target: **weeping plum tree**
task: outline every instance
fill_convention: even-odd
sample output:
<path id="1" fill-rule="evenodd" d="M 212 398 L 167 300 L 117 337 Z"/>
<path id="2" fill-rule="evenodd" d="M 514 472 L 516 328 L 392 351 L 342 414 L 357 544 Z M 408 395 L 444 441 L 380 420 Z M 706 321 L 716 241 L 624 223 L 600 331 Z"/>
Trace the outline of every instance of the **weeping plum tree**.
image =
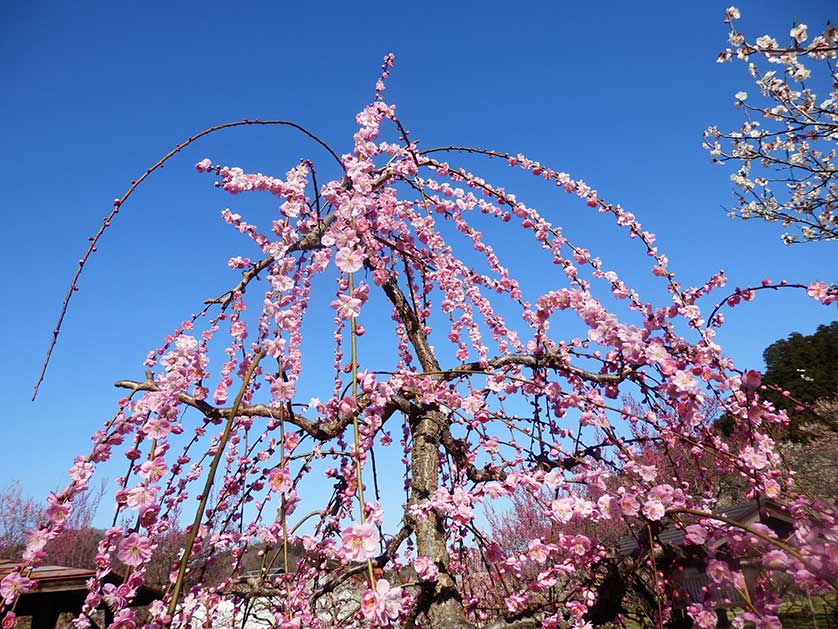
<path id="1" fill-rule="evenodd" d="M 229 194 L 268 190 L 280 203 L 273 222 L 262 228 L 228 208 L 221 215 L 259 255 L 229 259 L 242 278 L 177 327 L 146 360 L 146 377 L 116 382 L 126 395 L 95 438 L 91 454 L 75 459 L 68 488 L 51 496 L 47 521 L 30 535 L 21 566 L 0 584 L 6 625 L 14 625 L 15 599 L 33 585 L 28 576 L 100 462 L 124 455 L 128 466 L 116 496 L 120 523 L 106 532 L 95 561 L 101 578 L 119 561 L 128 568 L 125 592 L 117 598 L 94 582 L 76 626 L 87 627 L 91 612 L 103 603 L 114 611 L 114 628 L 131 629 L 141 622 L 128 605 L 176 511 L 189 515 L 183 549 L 173 560 L 169 586 L 142 621 L 151 627 L 229 626 L 261 621 L 276 627 L 462 627 L 589 626 L 618 620 L 627 607 L 628 585 L 642 584 L 649 623 L 659 626 L 680 615 L 706 628 L 715 624 L 714 605 L 737 590 L 747 603 L 742 619 L 775 627 L 779 599 L 771 584 L 785 572 L 810 593 L 834 592 L 838 568 L 835 510 L 800 494 L 782 464 L 771 435 L 788 420 L 760 397 L 760 374 L 738 371 L 713 340 L 724 309 L 761 293 L 760 288 L 802 289 L 826 305 L 838 298 L 826 282 L 770 284 L 715 297 L 727 283 L 721 271 L 697 288 L 681 286 L 654 240 L 632 213 L 602 198 L 589 184 L 521 155 L 454 146 L 420 150 L 382 94 L 392 57 L 387 56 L 374 102 L 358 113 L 352 152 L 341 155 L 305 129 L 284 121 L 241 121 L 207 129 L 177 146 L 118 198 L 79 266 L 79 272 L 112 219 L 143 180 L 188 145 L 217 129 L 250 124 L 291 125 L 319 142 L 339 176 L 319 185 L 313 159 L 305 159 L 278 178 L 202 159 L 196 167 Z M 597 256 L 565 235 L 553 211 L 542 212 L 460 165 L 490 158 L 532 175 L 579 208 L 615 222 L 669 296 L 662 304 L 646 300 Z M 709 480 L 722 473 L 739 476 L 748 498 L 773 501 L 794 515 L 794 531 L 782 540 L 762 524 L 746 524 L 719 514 Z M 524 491 L 535 497 L 534 516 L 543 520 L 516 552 L 503 554 L 479 529 L 480 506 Z M 656 562 L 672 550 L 659 536 L 666 525 L 685 528 L 700 569 L 710 578 L 701 599 L 684 601 L 680 582 Z M 310 363 L 303 338 L 321 292 L 331 293 L 331 364 Z M 597 526 L 626 531 L 645 541 L 648 552 L 632 567 Z M 530 251 L 542 269 L 521 276 L 490 242 L 496 236 Z M 719 438 L 706 415 L 708 404 L 736 419 L 731 437 Z M 405 499 L 393 502 L 376 497 L 386 459 L 386 478 L 404 483 Z M 755 556 L 761 576 L 746 581 L 738 559 Z M 207 583 L 196 577 L 212 559 L 224 576 Z M 311 372 L 321 388 L 313 399 L 302 377 Z M 662 459 L 649 459 L 651 442 Z M 322 495 L 322 504 L 301 508 Z"/>

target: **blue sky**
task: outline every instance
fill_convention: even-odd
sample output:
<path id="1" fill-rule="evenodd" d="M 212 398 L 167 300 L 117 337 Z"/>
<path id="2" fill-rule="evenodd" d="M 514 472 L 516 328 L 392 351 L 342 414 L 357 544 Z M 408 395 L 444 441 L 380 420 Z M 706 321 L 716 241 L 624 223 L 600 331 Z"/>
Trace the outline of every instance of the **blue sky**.
<path id="1" fill-rule="evenodd" d="M 590 182 L 608 200 L 630 209 L 652 231 L 684 284 L 695 284 L 724 267 L 733 286 L 757 284 L 762 278 L 835 281 L 836 243 L 783 247 L 777 227 L 728 220 L 722 208 L 732 202 L 727 170 L 712 165 L 701 147 L 701 132 L 709 123 L 732 129 L 739 120 L 732 94 L 751 85 L 742 64 L 716 65 L 715 54 L 727 44 L 723 2 L 452 3 L 255 3 L 237 6 L 210 1 L 199 3 L 3 3 L 0 7 L 0 62 L 5 80 L 0 115 L 4 230 L 1 389 L 5 409 L 0 451 L 0 486 L 18 479 L 28 493 L 39 496 L 63 484 L 72 456 L 88 450 L 89 437 L 111 414 L 119 394 L 110 386 L 115 379 L 142 376 L 141 363 L 147 351 L 206 298 L 223 292 L 236 278 L 224 263 L 232 255 L 253 253 L 217 216 L 222 207 L 267 211 L 275 205 L 269 198 L 231 199 L 213 188 L 210 178 L 195 174 L 193 164 L 202 158 L 280 175 L 304 156 L 326 163 L 323 152 L 285 129 L 228 130 L 192 147 L 149 181 L 126 205 L 83 274 L 38 401 L 29 399 L 67 285 L 78 259 L 115 196 L 178 141 L 212 124 L 244 118 L 285 118 L 306 125 L 342 152 L 350 149 L 355 113 L 370 101 L 383 54 L 398 55 L 386 94 L 423 147 L 454 143 L 519 152 Z M 719 341 L 742 367 L 760 368 L 762 348 L 794 331 L 809 333 L 836 313 L 788 290 L 730 312 Z M 636 248 L 625 247 L 583 208 L 527 182 L 527 200 L 539 208 L 562 207 L 565 230 L 630 278 L 645 276 L 648 265 Z M 830 16 L 828 2 L 739 2 L 744 33 L 785 35 L 795 16 L 816 32 Z"/>

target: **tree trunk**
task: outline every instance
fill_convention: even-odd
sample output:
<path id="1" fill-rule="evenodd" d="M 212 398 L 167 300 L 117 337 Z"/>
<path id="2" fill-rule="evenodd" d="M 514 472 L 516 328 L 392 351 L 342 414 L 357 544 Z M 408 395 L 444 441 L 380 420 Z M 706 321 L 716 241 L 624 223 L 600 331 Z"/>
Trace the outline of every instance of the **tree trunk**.
<path id="1" fill-rule="evenodd" d="M 410 519 L 415 534 L 418 554 L 426 557 L 439 568 L 439 580 L 421 593 L 417 609 L 421 627 L 431 629 L 473 629 L 473 625 L 466 620 L 460 593 L 448 570 L 449 558 L 445 542 L 446 538 L 442 520 L 437 514 L 432 512 L 423 520 Z M 411 476 L 412 486 L 409 506 L 428 498 L 438 487 L 439 467 L 439 447 L 442 430 L 448 420 L 442 413 L 433 408 L 423 407 L 415 412 L 410 418 L 413 446 L 411 464 Z M 423 369 L 430 372 L 440 371 L 440 366 L 428 341 L 423 324 L 398 285 L 395 277 L 391 277 L 381 286 L 396 310 Z M 414 625 L 415 618 L 408 623 L 409 627 Z"/>
<path id="2" fill-rule="evenodd" d="M 413 521 L 418 554 L 426 557 L 439 567 L 439 578 L 432 590 L 428 589 L 423 595 L 424 600 L 420 601 L 420 615 L 426 617 L 428 625 L 422 622 L 420 626 L 436 629 L 449 628 L 453 629 L 474 627 L 466 620 L 460 593 L 448 571 L 449 558 L 445 541 L 445 534 L 442 519 L 432 511 L 427 518 Z M 412 484 L 410 504 L 415 504 L 429 497 L 438 488 L 438 452 L 442 423 L 447 419 L 438 411 L 426 410 L 412 420 L 413 447 L 411 464 Z"/>

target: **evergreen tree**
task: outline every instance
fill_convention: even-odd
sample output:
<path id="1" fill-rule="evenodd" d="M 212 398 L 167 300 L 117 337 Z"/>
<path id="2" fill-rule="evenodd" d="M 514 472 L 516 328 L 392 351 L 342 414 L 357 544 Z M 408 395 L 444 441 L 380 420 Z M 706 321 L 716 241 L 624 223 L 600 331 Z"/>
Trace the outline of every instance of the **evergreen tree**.
<path id="1" fill-rule="evenodd" d="M 834 398 L 838 392 L 838 320 L 826 325 L 820 325 L 812 335 L 805 335 L 795 332 L 786 339 L 781 339 L 768 346 L 763 353 L 766 366 L 763 382 L 768 388 L 764 395 L 780 408 L 787 410 L 791 419 L 789 438 L 800 439 L 806 434 L 804 428 L 807 423 L 827 421 L 814 412 L 812 407 L 816 400 Z"/>

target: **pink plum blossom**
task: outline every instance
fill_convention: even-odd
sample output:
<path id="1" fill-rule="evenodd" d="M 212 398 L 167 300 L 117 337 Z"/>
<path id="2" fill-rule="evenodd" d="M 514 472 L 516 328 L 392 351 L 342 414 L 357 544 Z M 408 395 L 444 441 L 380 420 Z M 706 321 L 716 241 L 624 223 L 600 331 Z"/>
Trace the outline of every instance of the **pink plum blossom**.
<path id="1" fill-rule="evenodd" d="M 665 514 L 665 508 L 661 501 L 657 499 L 646 500 L 642 510 L 644 515 L 651 521 L 659 521 Z"/>
<path id="2" fill-rule="evenodd" d="M 554 517 L 557 521 L 564 523 L 570 521 L 574 514 L 574 508 L 575 498 L 571 496 L 567 496 L 553 501 L 551 505 L 551 510 Z"/>
<path id="3" fill-rule="evenodd" d="M 826 305 L 828 305 L 838 300 L 838 289 L 831 287 L 824 282 L 814 282 L 809 285 L 807 291 L 808 295 Z"/>
<path id="4" fill-rule="evenodd" d="M 426 557 L 420 556 L 414 560 L 414 567 L 420 579 L 424 581 L 434 581 L 438 578 L 439 570 L 437 566 Z"/>
<path id="5" fill-rule="evenodd" d="M 380 579 L 376 582 L 374 590 L 367 589 L 361 596 L 361 612 L 365 620 L 377 627 L 391 627 L 399 617 L 402 601 L 402 588 L 393 586 L 385 579 Z"/>
<path id="6" fill-rule="evenodd" d="M 624 494 L 618 498 L 619 504 L 622 511 L 623 515 L 630 517 L 635 516 L 639 513 L 640 505 L 635 496 L 631 494 Z"/>
<path id="7" fill-rule="evenodd" d="M 271 470 L 268 476 L 268 483 L 272 491 L 278 493 L 282 493 L 289 490 L 291 487 L 291 480 L 289 470 L 283 466 L 282 468 L 275 468 Z"/>
<path id="8" fill-rule="evenodd" d="M 331 302 L 331 307 L 335 309 L 338 317 L 346 320 L 360 316 L 361 308 L 363 302 L 359 299 L 343 294 L 341 294 L 337 299 Z"/>
<path id="9" fill-rule="evenodd" d="M 195 165 L 195 167 L 198 172 L 206 172 L 212 168 L 212 161 L 208 158 L 204 158 Z"/>
<path id="10" fill-rule="evenodd" d="M 742 385 L 747 388 L 754 389 L 758 388 L 761 383 L 761 376 L 759 372 L 754 370 L 747 370 L 742 376 Z"/>
<path id="11" fill-rule="evenodd" d="M 685 527 L 685 541 L 690 544 L 699 545 L 704 544 L 707 538 L 707 531 L 705 527 L 697 524 L 692 524 Z"/>
<path id="12" fill-rule="evenodd" d="M 117 554 L 118 559 L 129 566 L 138 566 L 144 564 L 151 558 L 153 551 L 153 546 L 148 538 L 137 533 L 132 533 L 120 542 Z"/>
<path id="13" fill-rule="evenodd" d="M 363 265 L 364 257 L 358 249 L 350 247 L 343 247 L 337 250 L 335 261 L 338 269 L 345 273 L 354 273 L 361 269 Z"/>
<path id="14" fill-rule="evenodd" d="M 31 590 L 35 586 L 35 581 L 23 576 L 17 571 L 12 571 L 0 581 L 0 597 L 7 603 L 12 603 L 18 596 Z"/>
<path id="15" fill-rule="evenodd" d="M 343 556 L 348 560 L 353 561 L 364 561 L 374 556 L 377 549 L 377 543 L 378 537 L 375 529 L 371 523 L 356 523 L 343 530 L 342 535 L 343 546 L 342 551 Z"/>
<path id="16" fill-rule="evenodd" d="M 732 578 L 731 573 L 726 563 L 718 560 L 712 560 L 707 564 L 706 572 L 711 581 L 715 583 L 721 583 Z"/>

